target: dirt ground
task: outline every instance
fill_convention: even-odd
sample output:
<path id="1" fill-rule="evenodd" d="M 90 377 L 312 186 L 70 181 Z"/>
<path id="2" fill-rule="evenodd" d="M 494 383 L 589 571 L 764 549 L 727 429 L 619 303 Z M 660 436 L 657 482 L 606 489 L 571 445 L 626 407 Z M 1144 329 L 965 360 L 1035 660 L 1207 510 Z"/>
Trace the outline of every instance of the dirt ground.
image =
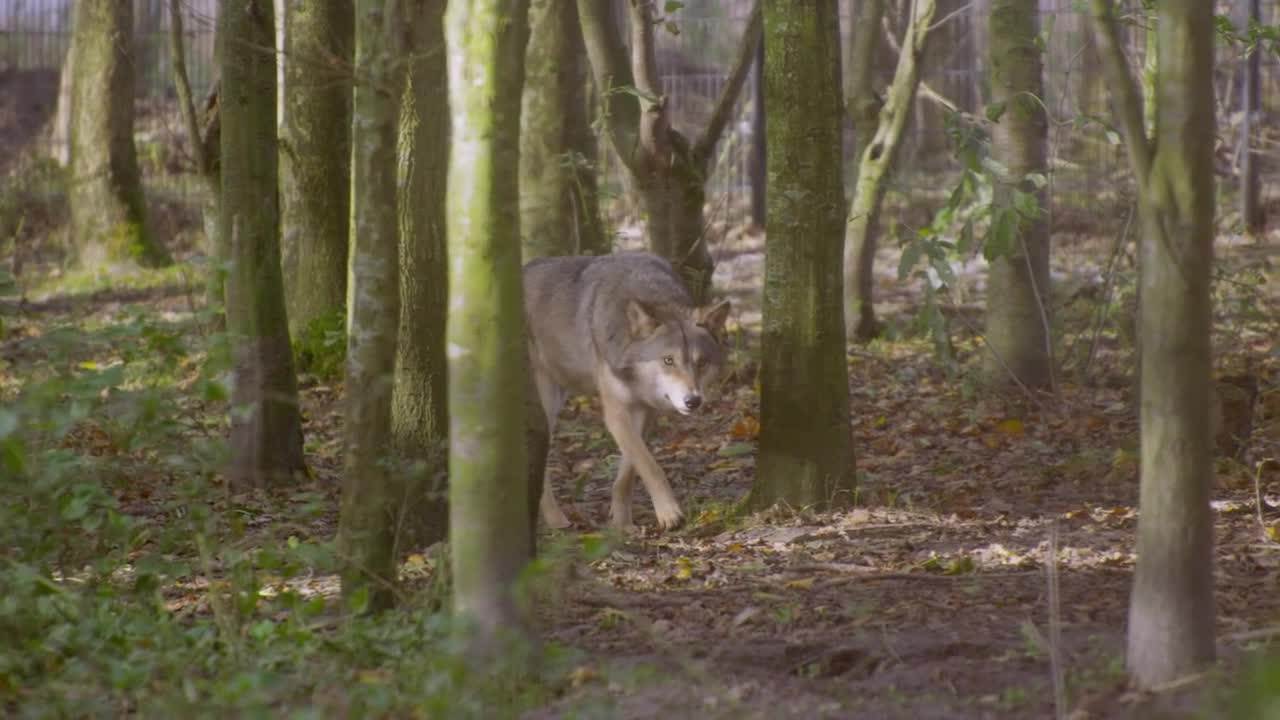
<path id="1" fill-rule="evenodd" d="M 651 443 L 690 519 L 676 533 L 657 533 L 647 495 L 635 492 L 636 522 L 645 529 L 599 561 L 578 564 L 540 608 L 547 639 L 588 653 L 561 697 L 529 718 L 1036 718 L 1053 716 L 1057 695 L 1072 719 L 1192 717 L 1233 673 L 1244 652 L 1280 633 L 1274 503 L 1256 514 L 1255 491 L 1272 504 L 1280 493 L 1280 468 L 1255 463 L 1280 454 L 1280 380 L 1273 336 L 1239 329 L 1218 347 L 1222 372 L 1247 364 L 1264 389 L 1253 413 L 1253 434 L 1240 461 L 1221 460 L 1214 493 L 1216 585 L 1220 669 L 1157 693 L 1130 693 L 1124 681 L 1124 638 L 1137 515 L 1137 430 L 1126 380 L 1129 351 L 1111 336 L 1097 340 L 1096 362 L 1087 375 L 1065 373 L 1056 398 L 992 393 L 974 386 L 963 373 L 982 353 L 964 307 L 955 308 L 956 365 L 938 363 L 923 339 L 893 340 L 850 349 L 848 360 L 859 490 L 856 508 L 820 515 L 798 508 L 740 518 L 730 511 L 751 487 L 759 412 L 753 381 L 762 251 L 759 233 L 737 231 L 718 245 L 717 287 L 733 298 L 743 340 L 722 394 L 700 416 L 663 421 Z M 590 537 L 606 529 L 609 486 L 618 456 L 600 421 L 598 402 L 571 402 L 553 444 L 549 478 L 576 527 L 545 539 Z M 109 293 L 79 300 L 37 298 L 4 309 L 31 322 L 80 321 L 144 302 L 158 312 L 181 313 L 191 308 L 192 292 L 171 288 L 162 291 Z M 318 488 L 338 498 L 341 388 L 303 381 L 310 463 Z M 1065 238 L 1055 250 L 1054 276 L 1065 297 L 1095 298 L 1106 270 L 1111 239 Z M 1259 268 L 1266 278 L 1264 308 L 1276 328 L 1275 243 L 1223 238 L 1220 255 L 1225 266 Z M 896 279 L 898 249 L 887 246 L 878 261 L 885 318 L 903 327 L 920 305 L 919 283 Z M 982 307 L 983 267 L 959 267 L 966 306 Z M 1 349 L 10 361 L 31 361 L 19 320 Z M 335 528 L 335 511 L 311 530 L 321 537 Z M 1232 326 L 1231 304 L 1223 302 L 1223 326 Z"/>

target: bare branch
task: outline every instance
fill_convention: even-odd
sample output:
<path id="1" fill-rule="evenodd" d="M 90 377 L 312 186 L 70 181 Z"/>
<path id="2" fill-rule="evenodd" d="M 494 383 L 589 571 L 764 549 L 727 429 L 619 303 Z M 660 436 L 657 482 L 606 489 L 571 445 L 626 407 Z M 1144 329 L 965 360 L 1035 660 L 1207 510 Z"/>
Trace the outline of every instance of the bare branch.
<path id="1" fill-rule="evenodd" d="M 640 106 L 639 99 L 635 95 L 619 90 L 633 85 L 632 75 L 620 34 L 609 12 L 609 4 L 595 0 L 577 0 L 581 29 L 596 88 L 601 102 L 604 122 L 615 149 L 623 163 L 630 168 L 634 167 L 639 134 Z"/>
<path id="2" fill-rule="evenodd" d="M 921 79 L 918 83 L 917 93 L 923 98 L 931 101 L 952 113 L 961 112 L 958 104 L 932 87 L 929 83 Z M 886 40 L 891 50 L 896 54 L 901 53 L 901 45 L 888 26 L 883 26 Z M 932 25 L 928 30 L 930 32 L 940 26 L 941 22 Z M 978 120 L 967 113 L 961 113 L 968 117 Z"/>
<path id="3" fill-rule="evenodd" d="M 206 151 L 198 121 L 186 68 L 180 0 L 170 0 L 169 9 L 171 17 L 170 48 L 176 91 L 186 131 L 199 174 L 206 179 L 210 176 L 210 159 Z"/>
<path id="4" fill-rule="evenodd" d="M 1151 166 L 1152 148 L 1146 137 L 1142 99 L 1129 72 L 1126 58 L 1119 40 L 1119 31 L 1114 4 L 1109 0 L 1092 0 L 1091 6 L 1096 39 L 1103 68 L 1113 92 L 1117 115 L 1125 133 L 1128 150 L 1140 187 L 1146 182 Z"/>
<path id="5" fill-rule="evenodd" d="M 754 4 L 738 49 L 738 53 L 728 78 L 718 98 L 707 126 L 697 141 L 693 149 L 693 155 L 699 162 L 706 163 L 723 135 L 746 80 L 751 70 L 758 47 L 763 35 L 762 6 L 761 0 L 757 0 Z"/>

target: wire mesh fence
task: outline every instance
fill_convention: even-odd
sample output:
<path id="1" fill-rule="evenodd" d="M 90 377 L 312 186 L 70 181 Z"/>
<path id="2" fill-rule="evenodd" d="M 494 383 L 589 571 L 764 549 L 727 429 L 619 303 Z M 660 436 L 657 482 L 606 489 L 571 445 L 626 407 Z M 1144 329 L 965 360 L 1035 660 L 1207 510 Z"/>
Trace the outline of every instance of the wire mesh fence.
<path id="1" fill-rule="evenodd" d="M 1044 101 L 1051 119 L 1050 144 L 1056 170 L 1055 189 L 1088 192 L 1123 174 L 1124 160 L 1121 149 L 1099 124 L 1082 129 L 1081 117 L 1109 119 L 1108 91 L 1092 41 L 1090 23 L 1078 0 L 1039 0 L 1044 44 Z M 918 98 L 889 192 L 922 195 L 941 191 L 946 174 L 956 169 L 946 134 L 944 101 L 969 114 L 980 115 L 989 93 L 985 53 L 991 0 L 940 0 L 934 32 L 924 63 L 922 95 Z M 0 111 L 0 152 L 11 151 L 16 141 L 3 135 L 33 135 L 51 119 L 56 102 L 57 79 L 73 34 L 73 0 L 0 0 Z M 688 0 L 673 17 L 674 25 L 657 33 L 658 68 L 679 129 L 694 134 L 703 127 L 728 74 L 750 12 L 751 0 Z M 167 0 L 134 0 L 135 51 L 141 135 L 157 142 L 180 142 L 181 133 L 175 118 Z M 709 182 L 709 197 L 744 213 L 750 191 L 753 114 L 759 110 L 759 85 L 751 78 L 736 105 L 735 119 L 721 144 Z M 214 29 L 218 0 L 181 0 L 188 71 L 196 96 L 203 95 L 214 77 Z M 1229 136 L 1239 104 L 1241 52 L 1220 42 L 1216 80 L 1220 112 L 1220 140 Z M 911 0 L 888 0 L 876 77 L 881 88 L 890 80 L 896 58 L 896 41 L 904 27 Z M 849 48 L 858 0 L 839 0 L 842 45 Z M 1126 30 L 1133 70 L 1138 71 L 1145 43 L 1143 30 L 1134 22 Z M 1277 96 L 1273 56 L 1263 68 L 1263 103 Z M 1247 0 L 1218 1 L 1220 11 L 1239 22 Z M 200 184 L 173 178 L 168 192 L 199 193 Z M 1261 22 L 1276 23 L 1277 8 L 1266 2 Z M 853 169 L 852 142 L 844 143 L 845 165 Z M 177 162 L 178 175 L 192 169 Z M 620 9 L 629 0 L 613 0 Z"/>

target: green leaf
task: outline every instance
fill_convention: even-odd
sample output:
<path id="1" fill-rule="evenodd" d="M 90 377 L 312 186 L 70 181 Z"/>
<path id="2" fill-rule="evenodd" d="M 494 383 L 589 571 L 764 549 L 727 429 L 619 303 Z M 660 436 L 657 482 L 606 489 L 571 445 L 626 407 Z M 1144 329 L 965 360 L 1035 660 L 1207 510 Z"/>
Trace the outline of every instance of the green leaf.
<path id="1" fill-rule="evenodd" d="M 751 443 L 741 442 L 734 442 L 723 447 L 718 451 L 718 455 L 722 457 L 736 457 L 750 454 L 754 451 L 754 447 Z"/>
<path id="2" fill-rule="evenodd" d="M 975 240 L 972 220 L 969 220 L 963 225 L 957 245 L 958 252 L 963 255 L 968 255 L 972 250 Z"/>
<path id="3" fill-rule="evenodd" d="M 676 12 L 684 7 L 684 3 L 676 0 L 668 0 L 664 5 L 664 14 L 670 14 Z"/>
<path id="4" fill-rule="evenodd" d="M 913 242 L 905 248 L 901 257 L 898 272 L 898 276 L 900 280 L 904 280 L 909 276 L 912 269 L 919 260 L 922 253 L 922 248 L 919 242 Z"/>
<path id="5" fill-rule="evenodd" d="M 678 26 L 676 22 L 671 20 L 664 22 L 664 27 L 671 35 L 676 36 L 680 36 L 680 31 Z"/>
<path id="6" fill-rule="evenodd" d="M 949 284 L 955 282 L 955 274 L 949 263 L 945 258 L 934 256 L 931 252 L 930 261 L 931 265 L 937 273 L 942 282 Z"/>
<path id="7" fill-rule="evenodd" d="M 351 597 L 347 598 L 347 608 L 354 615 L 364 615 L 366 611 L 369 611 L 369 585 L 360 585 L 355 592 L 351 593 Z"/>
<path id="8" fill-rule="evenodd" d="M 994 123 L 998 123 L 1000 119 L 1006 111 L 1007 107 L 1006 103 L 1002 102 L 990 103 L 985 108 L 985 114 L 988 120 Z"/>
<path id="9" fill-rule="evenodd" d="M 1046 188 L 1048 181 L 1046 174 L 1033 172 L 1025 175 L 1023 179 L 1030 182 L 1038 189 Z"/>
<path id="10" fill-rule="evenodd" d="M 1001 208 L 996 214 L 990 230 L 984 243 L 984 256 L 989 262 L 1012 254 L 1015 246 L 1017 222 L 1016 212 L 1008 208 Z"/>
<path id="11" fill-rule="evenodd" d="M 1017 212 L 1026 218 L 1032 219 L 1037 217 L 1042 213 L 1038 199 L 1032 194 L 1020 191 L 1015 189 L 1013 192 L 1013 206 Z"/>

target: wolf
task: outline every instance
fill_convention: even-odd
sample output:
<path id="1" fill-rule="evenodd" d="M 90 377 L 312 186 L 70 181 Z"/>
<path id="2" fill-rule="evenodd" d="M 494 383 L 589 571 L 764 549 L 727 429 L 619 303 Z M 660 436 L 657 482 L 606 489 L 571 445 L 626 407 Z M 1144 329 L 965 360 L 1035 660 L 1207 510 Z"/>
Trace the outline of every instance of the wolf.
<path id="1" fill-rule="evenodd" d="M 647 446 L 645 437 L 658 413 L 689 415 L 702 408 L 726 368 L 728 353 L 724 328 L 731 306 L 727 299 L 697 307 L 679 276 L 668 261 L 650 253 L 628 252 L 596 256 L 564 256 L 535 259 L 524 266 L 522 275 L 530 369 L 550 434 L 566 399 L 572 394 L 595 394 L 600 397 L 605 425 L 620 449 L 621 460 L 612 489 L 610 514 L 613 525 L 624 532 L 633 529 L 631 503 L 634 478 L 638 473 L 651 499 L 659 526 L 665 530 L 679 526 L 684 516 L 666 476 Z M 556 501 L 549 482 L 544 482 L 539 508 L 549 527 L 562 528 L 570 524 Z"/>

